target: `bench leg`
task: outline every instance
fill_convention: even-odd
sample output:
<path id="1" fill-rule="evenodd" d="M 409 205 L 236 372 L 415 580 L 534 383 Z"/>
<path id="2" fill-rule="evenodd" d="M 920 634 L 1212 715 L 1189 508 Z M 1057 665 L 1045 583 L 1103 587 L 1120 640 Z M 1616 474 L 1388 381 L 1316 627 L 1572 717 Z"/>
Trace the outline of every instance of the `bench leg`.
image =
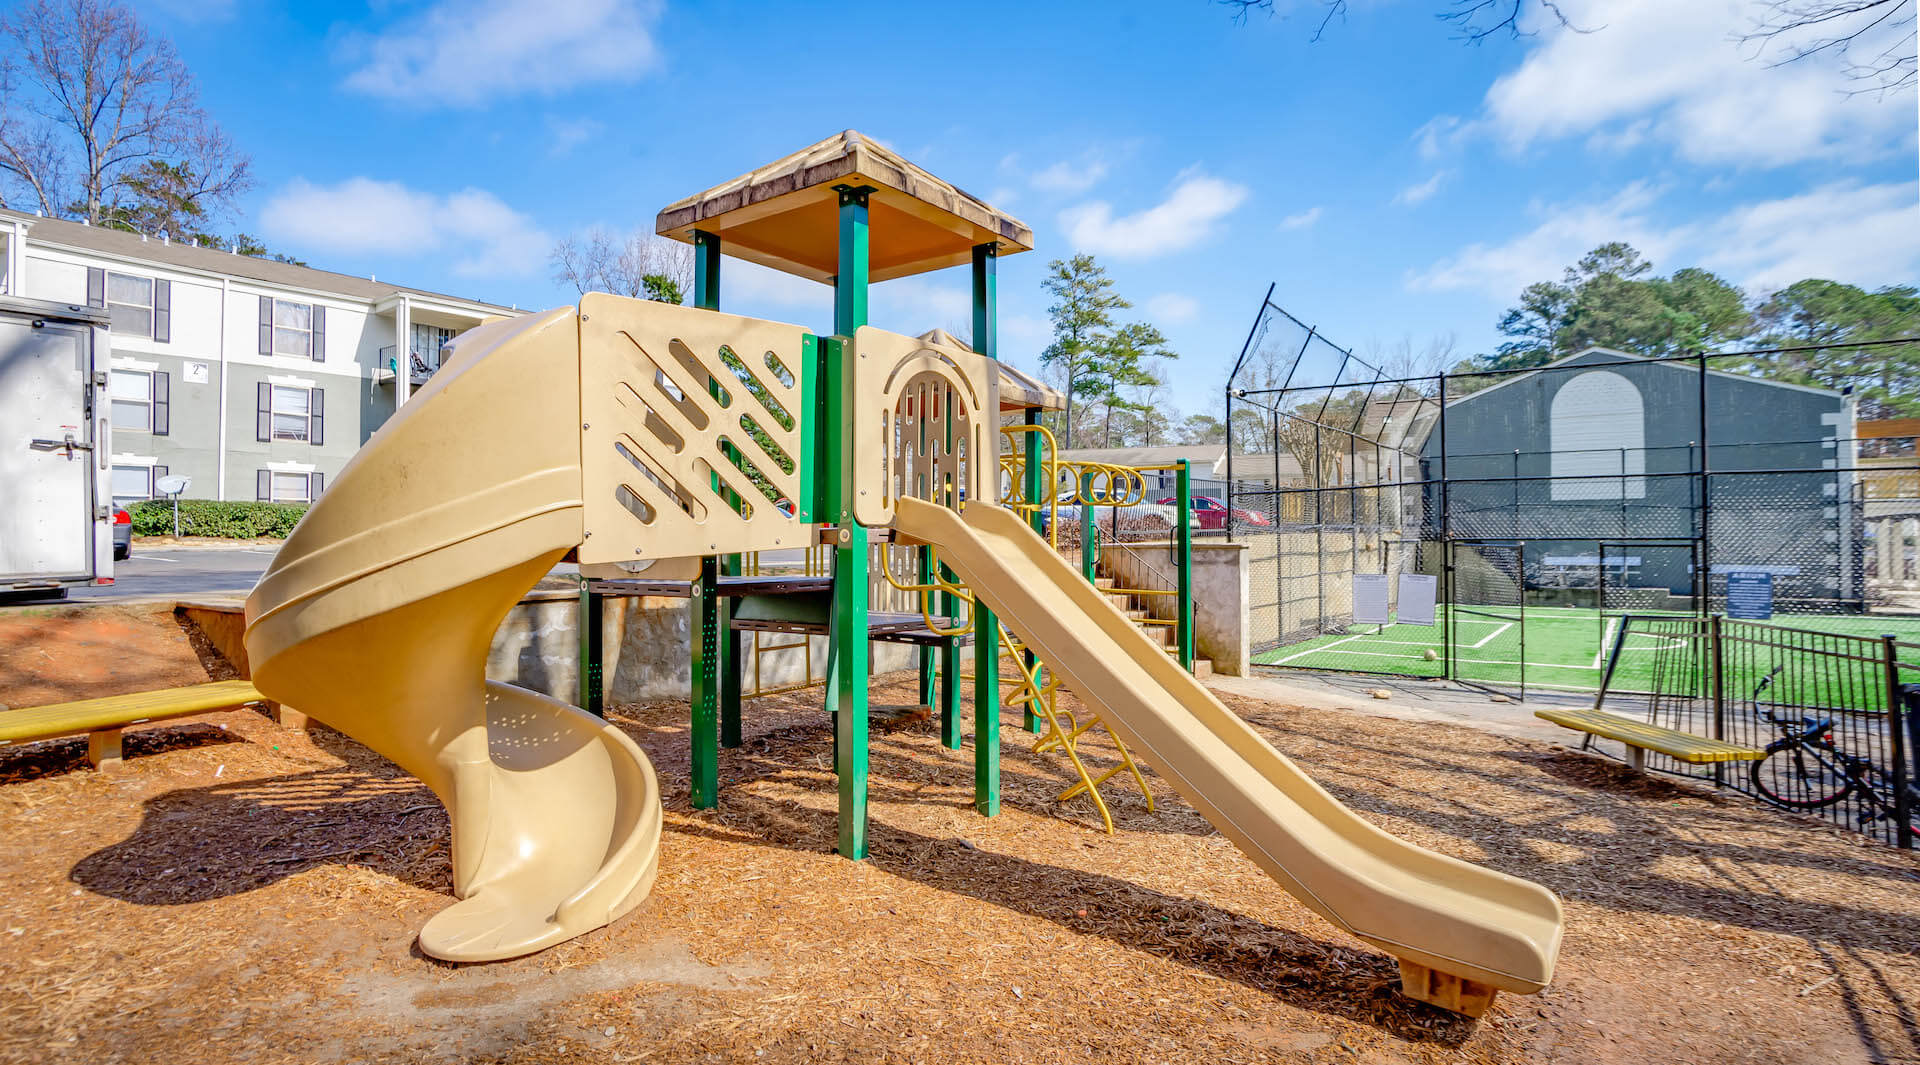
<path id="1" fill-rule="evenodd" d="M 111 771 L 120 767 L 122 760 L 122 730 L 115 728 L 88 733 L 88 761 L 91 766 L 100 771 Z"/>
<path id="2" fill-rule="evenodd" d="M 1497 994 L 1497 988 L 1471 979 L 1439 971 L 1406 959 L 1399 959 L 1403 990 L 1407 997 L 1474 1018 L 1482 1016 L 1490 1009 Z"/>
<path id="3" fill-rule="evenodd" d="M 309 726 L 309 716 L 303 713 L 289 708 L 282 704 L 271 704 L 273 720 L 282 728 L 297 731 L 306 731 Z"/>
<path id="4" fill-rule="evenodd" d="M 1626 760 L 1629 767 L 1638 772 L 1644 772 L 1646 768 L 1646 749 L 1629 745 L 1626 749 Z"/>

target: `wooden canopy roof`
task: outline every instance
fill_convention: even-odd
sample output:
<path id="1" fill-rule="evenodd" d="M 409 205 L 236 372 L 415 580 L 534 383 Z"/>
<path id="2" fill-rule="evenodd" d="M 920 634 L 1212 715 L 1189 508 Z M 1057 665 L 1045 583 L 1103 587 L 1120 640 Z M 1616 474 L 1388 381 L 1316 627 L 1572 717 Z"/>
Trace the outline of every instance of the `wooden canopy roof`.
<path id="1" fill-rule="evenodd" d="M 830 282 L 838 270 L 838 186 L 870 186 L 869 279 L 877 282 L 970 262 L 972 247 L 992 242 L 1002 256 L 1032 249 L 1032 229 L 850 129 L 767 165 L 664 208 L 656 218 L 657 234 L 690 243 L 696 228 L 718 236 L 724 253 L 817 281 Z"/>

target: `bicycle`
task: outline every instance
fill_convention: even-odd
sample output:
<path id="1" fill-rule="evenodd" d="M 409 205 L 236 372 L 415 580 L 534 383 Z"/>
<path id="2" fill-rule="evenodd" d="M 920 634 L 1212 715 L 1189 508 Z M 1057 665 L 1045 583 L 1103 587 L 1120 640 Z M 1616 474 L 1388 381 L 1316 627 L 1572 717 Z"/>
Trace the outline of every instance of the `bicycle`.
<path id="1" fill-rule="evenodd" d="M 1897 820 L 1897 790 L 1906 789 L 1910 815 L 1920 812 L 1920 787 L 1882 769 L 1871 760 L 1842 751 L 1833 740 L 1834 719 L 1806 717 L 1788 719 L 1760 706 L 1760 697 L 1784 667 L 1776 666 L 1756 687 L 1748 703 L 1751 709 L 1783 732 L 1782 737 L 1767 745 L 1764 757 L 1750 764 L 1749 778 L 1758 796 L 1786 809 L 1805 811 L 1830 807 L 1857 793 L 1863 801 L 1859 816 L 1862 826 L 1876 820 Z M 1904 830 L 1911 841 L 1920 837 L 1911 821 Z"/>

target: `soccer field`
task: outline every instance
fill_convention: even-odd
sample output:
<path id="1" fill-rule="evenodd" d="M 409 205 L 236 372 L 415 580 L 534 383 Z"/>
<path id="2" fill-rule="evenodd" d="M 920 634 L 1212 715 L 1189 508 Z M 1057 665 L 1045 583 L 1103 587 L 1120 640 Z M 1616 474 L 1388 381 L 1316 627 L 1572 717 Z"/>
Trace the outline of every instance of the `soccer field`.
<path id="1" fill-rule="evenodd" d="M 1526 687 L 1552 691 L 1589 692 L 1597 690 L 1622 620 L 1617 614 L 1578 608 L 1528 607 L 1523 620 L 1517 608 L 1456 608 L 1452 610 L 1454 631 L 1453 678 L 1498 686 L 1518 686 L 1523 675 Z M 1352 626 L 1347 633 L 1324 636 L 1255 654 L 1255 664 L 1429 676 L 1445 676 L 1448 608 L 1443 606 L 1432 627 L 1400 624 Z M 1873 637 L 1892 632 L 1907 640 L 1920 641 L 1920 619 L 1879 615 L 1777 616 L 1770 624 L 1845 635 Z M 1618 690 L 1647 690 L 1659 651 L 1677 649 L 1682 641 L 1636 631 L 1628 636 L 1613 687 Z"/>

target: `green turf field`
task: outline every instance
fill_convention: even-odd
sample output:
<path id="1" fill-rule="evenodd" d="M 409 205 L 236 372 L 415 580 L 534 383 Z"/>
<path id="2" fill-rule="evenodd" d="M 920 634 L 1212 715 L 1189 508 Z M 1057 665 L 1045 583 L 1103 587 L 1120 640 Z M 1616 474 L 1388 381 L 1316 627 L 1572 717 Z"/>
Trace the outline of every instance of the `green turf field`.
<path id="1" fill-rule="evenodd" d="M 1553 691 L 1585 692 L 1597 690 L 1621 622 L 1619 616 L 1581 608 L 1528 607 L 1522 621 L 1517 608 L 1465 608 L 1454 611 L 1453 678 L 1497 686 L 1519 686 L 1525 661 L 1525 687 Z M 1377 672 L 1419 676 L 1443 676 L 1446 668 L 1445 630 L 1448 608 L 1442 606 L 1435 625 L 1353 626 L 1347 633 L 1323 636 L 1254 655 L 1255 664 Z M 1775 617 L 1771 624 L 1838 634 L 1873 637 L 1890 632 L 1920 643 L 1920 618 L 1861 615 L 1782 616 Z M 1660 658 L 1659 651 L 1674 649 L 1679 642 L 1659 635 L 1629 633 L 1613 685 L 1616 690 L 1646 691 L 1655 683 L 1655 668 L 1674 668 L 1675 655 Z"/>

